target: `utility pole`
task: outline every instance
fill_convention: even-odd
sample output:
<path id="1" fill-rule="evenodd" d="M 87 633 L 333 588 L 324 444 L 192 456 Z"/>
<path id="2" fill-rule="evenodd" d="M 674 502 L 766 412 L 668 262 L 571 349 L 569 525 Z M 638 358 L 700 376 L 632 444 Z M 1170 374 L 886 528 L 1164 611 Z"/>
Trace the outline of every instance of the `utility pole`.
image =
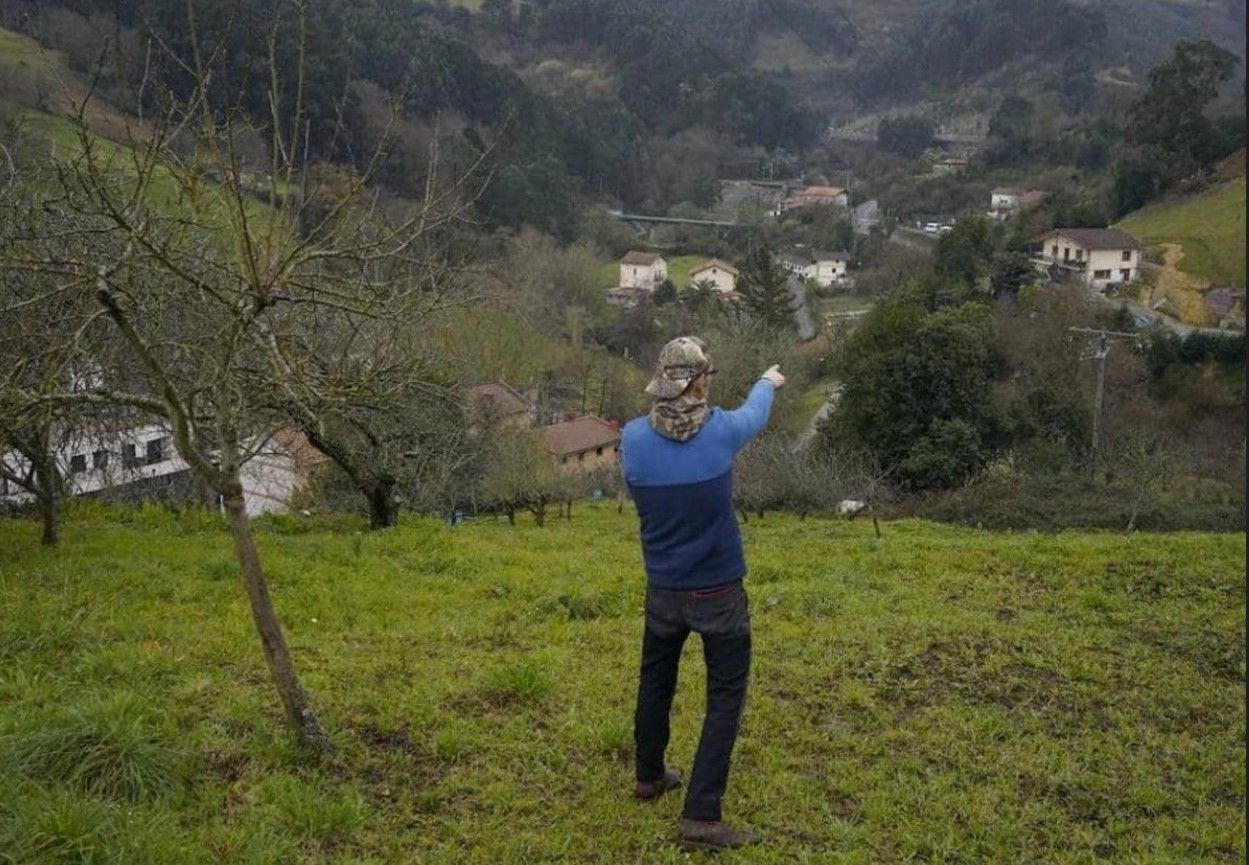
<path id="1" fill-rule="evenodd" d="M 1093 406 L 1089 469 L 1091 475 L 1096 467 L 1100 450 L 1100 440 L 1101 422 L 1104 399 L 1106 361 L 1112 341 L 1129 340 L 1136 342 L 1139 338 L 1137 334 L 1099 329 L 1079 327 L 1069 327 L 1070 332 L 1084 335 L 1086 339 L 1086 353 L 1081 355 L 1081 359 L 1093 359 L 1097 361 L 1097 376 Z"/>

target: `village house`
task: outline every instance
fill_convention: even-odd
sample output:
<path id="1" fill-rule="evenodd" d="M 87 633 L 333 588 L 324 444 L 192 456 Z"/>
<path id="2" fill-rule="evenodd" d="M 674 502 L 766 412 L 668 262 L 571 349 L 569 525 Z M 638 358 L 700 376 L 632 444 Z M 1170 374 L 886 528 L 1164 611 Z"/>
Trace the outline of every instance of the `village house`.
<path id="1" fill-rule="evenodd" d="M 847 285 L 850 281 L 848 270 L 849 254 L 844 252 L 829 252 L 814 250 L 794 250 L 781 255 L 778 260 L 782 267 L 802 279 L 811 279 L 824 288 Z"/>
<path id="2" fill-rule="evenodd" d="M 517 428 L 527 428 L 534 425 L 535 417 L 535 410 L 531 402 L 504 382 L 494 382 L 476 386 L 469 390 L 470 398 L 480 406 L 488 409 L 499 421 L 502 425 Z"/>
<path id="3" fill-rule="evenodd" d="M 791 194 L 782 200 L 774 212 L 778 216 L 788 211 L 801 208 L 816 206 L 825 206 L 848 207 L 849 199 L 847 191 L 841 187 L 831 186 L 808 186 Z"/>
<path id="4" fill-rule="evenodd" d="M 619 425 L 593 415 L 578 416 L 569 412 L 561 422 L 539 428 L 549 453 L 559 466 L 571 471 L 586 471 L 616 465 L 620 441 Z"/>
<path id="5" fill-rule="evenodd" d="M 131 504 L 143 501 L 202 501 L 202 491 L 187 464 L 175 450 L 170 429 L 159 425 L 143 425 L 119 431 L 69 437 L 56 457 L 68 495 L 92 498 L 106 497 Z M 253 442 L 254 454 L 243 466 L 240 473 L 248 515 L 288 511 L 294 496 L 306 487 L 317 469 L 329 458 L 311 444 L 302 432 L 280 428 L 262 441 Z M 21 504 L 31 501 L 31 495 L 19 486 L 0 478 L 0 503 Z M 23 474 L 27 464 L 16 452 L 0 455 L 0 459 L 14 474 Z"/>
<path id="6" fill-rule="evenodd" d="M 652 290 L 659 283 L 668 277 L 668 262 L 660 255 L 656 253 L 636 251 L 630 251 L 620 260 L 619 288 Z"/>
<path id="7" fill-rule="evenodd" d="M 989 209 L 986 215 L 997 221 L 1004 221 L 1033 208 L 1039 204 L 1046 194 L 1042 191 L 1016 188 L 1012 187 L 999 187 L 991 191 Z"/>
<path id="8" fill-rule="evenodd" d="M 1072 273 L 1089 288 L 1100 289 L 1113 285 L 1131 283 L 1139 278 L 1141 244 L 1136 238 L 1120 230 L 1111 228 L 1057 228 L 1042 238 L 1040 262 L 1050 267 L 1057 267 Z"/>
<path id="9" fill-rule="evenodd" d="M 712 259 L 698 266 L 690 271 L 690 285 L 704 281 L 710 282 L 716 291 L 726 295 L 735 293 L 736 287 L 736 280 L 739 274 L 738 269 L 732 265 L 719 259 Z"/>

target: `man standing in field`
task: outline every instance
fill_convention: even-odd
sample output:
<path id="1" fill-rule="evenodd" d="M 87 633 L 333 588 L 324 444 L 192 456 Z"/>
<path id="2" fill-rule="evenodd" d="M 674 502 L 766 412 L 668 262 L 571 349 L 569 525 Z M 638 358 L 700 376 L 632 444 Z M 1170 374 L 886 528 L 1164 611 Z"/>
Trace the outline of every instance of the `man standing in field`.
<path id="1" fill-rule="evenodd" d="M 721 820 L 721 805 L 745 699 L 751 656 L 751 628 L 743 579 L 747 571 L 732 499 L 732 464 L 737 453 L 766 426 L 775 392 L 785 381 L 777 366 L 770 367 L 753 387 L 743 406 L 731 412 L 707 404 L 713 368 L 704 340 L 684 336 L 669 342 L 660 353 L 656 375 L 645 389 L 656 399 L 648 416 L 632 420 L 623 430 L 621 446 L 623 473 L 638 512 L 647 583 L 645 627 L 635 721 L 637 798 L 650 801 L 682 784 L 680 773 L 665 766 L 670 714 L 682 648 L 691 630 L 701 636 L 707 672 L 707 703 L 702 731 L 684 804 L 680 833 L 683 844 L 717 851 L 757 842 L 760 836 L 735 829 Z"/>

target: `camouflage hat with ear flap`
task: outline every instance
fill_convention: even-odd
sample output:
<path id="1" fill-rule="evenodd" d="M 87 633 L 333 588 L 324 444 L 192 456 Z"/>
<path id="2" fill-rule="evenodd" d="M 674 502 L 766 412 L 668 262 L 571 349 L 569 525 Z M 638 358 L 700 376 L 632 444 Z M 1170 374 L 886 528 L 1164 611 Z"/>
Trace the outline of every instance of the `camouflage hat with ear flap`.
<path id="1" fill-rule="evenodd" d="M 701 374 L 714 371 L 705 341 L 697 337 L 683 336 L 672 340 L 665 345 L 659 355 L 655 376 L 645 388 L 646 392 L 660 399 L 673 399 L 683 394 L 692 381 Z"/>

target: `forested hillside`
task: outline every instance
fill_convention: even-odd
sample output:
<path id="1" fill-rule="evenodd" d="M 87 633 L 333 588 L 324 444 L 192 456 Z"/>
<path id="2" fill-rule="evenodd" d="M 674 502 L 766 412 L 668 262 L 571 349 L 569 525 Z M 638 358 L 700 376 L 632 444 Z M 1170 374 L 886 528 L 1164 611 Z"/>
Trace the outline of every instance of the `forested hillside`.
<path id="1" fill-rule="evenodd" d="M 571 239 L 579 210 L 593 200 L 661 210 L 683 201 L 706 207 L 715 193 L 708 184 L 656 190 L 654 173 L 670 162 L 704 165 L 728 175 L 754 173 L 770 152 L 803 154 L 830 121 L 938 100 L 949 120 L 989 113 L 993 94 L 1007 89 L 1055 100 L 1068 112 L 1086 111 L 1104 69 L 1115 68 L 1135 82 L 1179 37 L 1208 36 L 1235 46 L 1244 23 L 1243 3 L 1175 4 L 1136 0 L 1091 5 L 1072 0 L 973 0 L 952 4 L 921 0 L 868 3 L 851 0 L 685 0 L 665 4 L 649 0 L 486 0 L 477 10 L 404 0 L 322 0 L 306 18 L 303 89 L 312 155 L 334 162 L 358 164 L 387 130 L 387 106 L 398 101 L 404 109 L 381 180 L 396 196 L 415 195 L 423 188 L 429 143 L 442 139 L 444 158 L 463 167 L 489 152 L 495 174 L 478 207 L 489 222 L 515 227 L 528 223 Z M 180 56 L 189 54 L 188 7 L 194 11 L 199 39 L 222 44 L 226 67 L 213 79 L 262 125 L 271 117 L 265 56 L 275 8 L 290 21 L 295 13 L 278 4 L 202 0 L 190 6 L 156 0 L 120 5 L 100 0 L 41 3 L 3 0 L 0 24 L 65 52 L 80 75 L 100 74 L 99 91 L 107 100 L 157 72 L 187 93 L 190 72 L 143 47 L 149 34 Z M 296 27 L 278 27 L 278 57 L 294 63 Z"/>

